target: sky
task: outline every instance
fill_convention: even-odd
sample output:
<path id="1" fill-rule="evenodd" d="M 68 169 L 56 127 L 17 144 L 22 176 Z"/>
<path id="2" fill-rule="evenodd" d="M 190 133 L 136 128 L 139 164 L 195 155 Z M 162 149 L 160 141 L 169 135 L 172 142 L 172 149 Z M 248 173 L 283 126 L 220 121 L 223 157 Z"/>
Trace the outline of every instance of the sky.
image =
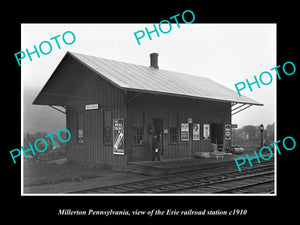
<path id="1" fill-rule="evenodd" d="M 265 105 L 263 106 L 253 106 L 232 116 L 232 124 L 238 124 L 239 128 L 245 125 L 266 125 L 275 122 L 276 114 L 276 78 L 275 71 L 269 70 L 276 66 L 276 24 L 215 24 L 211 23 L 207 24 L 196 23 L 186 24 L 182 22 L 179 29 L 175 22 L 170 32 L 166 34 L 160 33 L 159 38 L 155 33 L 151 33 L 152 41 L 146 36 L 140 40 L 139 46 L 133 33 L 146 28 L 151 31 L 154 24 L 34 24 L 21 24 L 21 52 L 26 49 L 30 52 L 34 50 L 34 45 L 38 47 L 41 42 L 48 41 L 52 44 L 52 52 L 47 55 L 40 54 L 40 59 L 34 53 L 31 62 L 27 55 L 21 62 L 22 83 L 23 91 L 30 89 L 41 90 L 67 51 L 71 51 L 94 56 L 147 66 L 150 62 L 149 54 L 157 51 L 159 69 L 165 69 L 209 78 L 235 91 L 235 84 L 239 82 L 254 81 L 254 76 L 258 77 L 264 71 L 268 71 L 274 76 L 271 85 L 261 85 L 261 89 L 254 85 L 251 93 L 248 87 L 240 93 Z M 67 31 L 72 31 L 75 35 L 76 39 L 74 43 L 67 46 L 60 37 Z M 61 35 L 58 40 L 62 49 L 58 49 L 55 40 L 49 40 L 57 35 Z M 47 51 L 47 45 L 43 44 L 44 51 Z M 66 40 L 71 41 L 70 36 L 66 36 Z M 166 26 L 162 30 L 168 30 Z"/>

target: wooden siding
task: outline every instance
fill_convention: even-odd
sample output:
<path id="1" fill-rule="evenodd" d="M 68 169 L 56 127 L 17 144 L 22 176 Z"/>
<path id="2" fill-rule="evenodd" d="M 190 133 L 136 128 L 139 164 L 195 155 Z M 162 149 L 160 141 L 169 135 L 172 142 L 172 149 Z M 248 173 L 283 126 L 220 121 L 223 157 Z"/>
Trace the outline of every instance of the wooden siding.
<path id="1" fill-rule="evenodd" d="M 123 92 L 113 86 L 107 81 L 101 78 L 92 71 L 71 59 L 63 66 L 70 67 L 69 70 L 75 74 L 77 70 L 82 72 L 81 76 L 85 77 L 84 81 L 81 86 L 76 92 L 75 95 L 80 97 L 80 101 L 71 102 L 71 103 L 67 105 L 67 129 L 69 129 L 73 137 L 68 143 L 67 150 L 67 156 L 69 161 L 81 162 L 82 163 L 100 165 L 107 165 L 117 169 L 123 169 L 126 164 L 126 157 L 121 155 L 114 155 L 112 149 L 112 144 L 108 145 L 104 145 L 103 134 L 103 118 L 104 110 L 110 110 L 111 118 L 125 118 L 126 112 L 125 96 Z M 77 113 L 83 113 L 83 126 L 84 144 L 77 143 Z M 85 104 L 98 104 L 98 109 L 92 110 L 85 110 Z M 112 127 L 112 119 L 110 122 Z"/>
<path id="2" fill-rule="evenodd" d="M 210 151 L 211 141 L 203 140 L 203 124 L 207 123 L 211 124 L 214 123 L 231 124 L 231 107 L 230 103 L 224 103 L 183 98 L 150 94 L 140 94 L 127 105 L 128 115 L 128 125 L 127 129 L 128 137 L 128 161 L 151 160 L 151 142 L 152 136 L 149 132 L 150 127 L 153 126 L 153 119 L 158 118 L 163 119 L 163 129 L 169 129 L 169 118 L 170 112 L 177 112 L 178 122 L 178 137 L 179 139 L 178 144 L 169 144 L 169 134 L 164 134 L 164 158 L 170 158 L 188 156 L 197 151 Z M 191 141 L 191 151 L 190 153 L 189 142 L 182 142 L 180 139 L 180 123 L 188 123 L 188 118 L 192 118 L 194 123 L 200 123 L 200 141 Z M 132 139 L 132 129 L 131 125 L 132 121 L 137 115 L 135 115 L 140 109 L 144 114 L 144 143 L 141 145 L 134 145 Z M 130 97 L 134 96 L 134 92 L 127 95 Z"/>
<path id="3" fill-rule="evenodd" d="M 210 151 L 212 140 L 203 140 L 203 124 L 216 124 L 216 127 L 224 127 L 218 138 L 223 135 L 226 124 L 231 124 L 231 102 L 227 101 L 206 100 L 195 98 L 196 94 L 189 97 L 179 97 L 192 87 L 191 82 L 185 86 L 186 90 L 175 97 L 173 91 L 178 94 L 176 87 L 172 92 L 163 91 L 169 89 L 170 84 L 163 82 L 159 89 L 155 83 L 157 79 L 142 76 L 145 80 L 137 73 L 137 77 L 132 76 L 132 72 L 128 66 L 123 65 L 107 66 L 104 61 L 102 65 L 95 64 L 94 58 L 78 57 L 68 54 L 64 58 L 36 99 L 34 104 L 49 104 L 66 106 L 66 125 L 72 136 L 71 140 L 67 144 L 67 160 L 93 165 L 106 165 L 116 169 L 124 169 L 128 161 L 151 160 L 152 153 L 151 149 L 152 135 L 149 130 L 154 126 L 154 118 L 156 125 L 163 128 L 169 131 L 169 127 L 177 127 L 178 143 L 169 143 L 169 133 L 163 134 L 164 140 L 164 158 L 171 158 L 189 156 L 198 151 Z M 125 155 L 113 155 L 113 144 L 104 144 L 104 120 L 106 128 L 110 124 L 112 136 L 112 119 L 124 118 L 125 124 Z M 192 118 L 194 123 L 200 123 L 200 140 L 186 142 L 180 141 L 180 124 L 188 122 L 188 118 Z M 142 84 L 151 80 L 156 93 L 148 93 L 148 89 L 142 89 L 143 93 L 137 92 L 134 85 L 137 80 Z M 119 79 L 125 74 L 130 77 L 133 86 L 121 86 L 126 83 L 126 78 L 122 84 Z M 77 133 L 80 127 L 83 131 L 83 143 L 78 142 Z M 85 106 L 91 104 L 98 104 L 98 109 L 86 110 Z M 143 131 L 143 141 L 140 143 L 140 136 L 141 126 Z M 150 76 L 154 74 L 152 69 L 146 68 Z M 134 126 L 137 134 L 134 142 L 133 134 Z M 109 111 L 107 115 L 108 120 L 104 119 L 104 111 Z M 178 82 L 185 78 L 178 74 Z M 192 126 L 190 126 L 190 139 L 192 139 Z M 157 77 L 160 70 L 154 70 Z M 226 141 L 226 145 L 230 145 L 231 141 Z M 107 73 L 105 77 L 102 73 Z"/>
<path id="4" fill-rule="evenodd" d="M 105 80 L 83 65 L 71 58 L 64 61 L 64 67 L 67 67 L 69 73 L 73 73 L 74 77 L 78 77 L 80 72 L 80 76 L 85 78 L 81 81 L 82 85 L 71 95 L 76 96 L 77 100 L 70 102 L 67 106 L 67 129 L 69 129 L 73 137 L 67 144 L 67 154 L 68 160 L 78 162 L 95 165 L 107 165 L 117 169 L 124 169 L 128 161 L 151 160 L 151 144 L 152 136 L 149 132 L 150 128 L 153 124 L 154 118 L 163 120 L 163 129 L 169 129 L 169 119 L 173 122 L 169 115 L 177 115 L 178 143 L 172 144 L 169 143 L 169 134 L 164 134 L 164 158 L 171 158 L 188 156 L 197 151 L 209 151 L 211 147 L 211 140 L 207 141 L 203 139 L 202 127 L 204 123 L 214 123 L 231 124 L 231 104 L 229 103 L 201 100 L 170 96 L 132 92 L 125 93 Z M 111 118 L 125 118 L 125 155 L 114 155 L 112 149 L 112 144 L 105 145 L 103 139 L 103 115 L 105 110 L 110 110 Z M 200 123 L 200 141 L 182 142 L 180 139 L 180 124 L 183 122 L 187 123 L 189 118 L 193 118 L 193 123 Z M 141 119 L 143 123 L 143 143 L 139 144 L 133 144 L 133 127 L 134 123 L 140 123 Z M 82 112 L 84 144 L 77 143 L 77 114 Z M 96 110 L 85 110 L 86 104 L 98 104 L 99 108 Z"/>

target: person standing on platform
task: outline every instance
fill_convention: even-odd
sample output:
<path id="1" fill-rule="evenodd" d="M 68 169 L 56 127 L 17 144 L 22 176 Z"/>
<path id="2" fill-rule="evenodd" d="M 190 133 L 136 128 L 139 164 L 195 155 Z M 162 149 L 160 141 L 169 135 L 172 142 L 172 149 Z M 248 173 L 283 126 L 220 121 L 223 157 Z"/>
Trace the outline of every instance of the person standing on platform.
<path id="1" fill-rule="evenodd" d="M 155 133 L 152 139 L 152 161 L 156 161 L 155 160 L 156 157 L 158 161 L 161 161 L 159 156 L 160 146 L 160 142 L 158 138 L 158 135 L 156 134 Z"/>

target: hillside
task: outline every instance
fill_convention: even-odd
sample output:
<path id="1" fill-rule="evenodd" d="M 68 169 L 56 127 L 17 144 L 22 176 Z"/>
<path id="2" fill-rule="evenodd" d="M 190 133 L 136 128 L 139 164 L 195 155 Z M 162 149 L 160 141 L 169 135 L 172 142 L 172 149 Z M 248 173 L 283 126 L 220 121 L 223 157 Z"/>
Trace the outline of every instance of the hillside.
<path id="1" fill-rule="evenodd" d="M 65 119 L 65 114 L 64 114 L 53 109 L 48 106 L 33 105 L 32 103 L 35 98 L 39 92 L 39 90 L 29 89 L 24 89 L 23 102 L 23 129 L 24 133 L 28 132 L 32 133 L 39 132 L 44 132 L 49 133 L 56 132 L 62 128 L 65 128 L 66 124 Z"/>

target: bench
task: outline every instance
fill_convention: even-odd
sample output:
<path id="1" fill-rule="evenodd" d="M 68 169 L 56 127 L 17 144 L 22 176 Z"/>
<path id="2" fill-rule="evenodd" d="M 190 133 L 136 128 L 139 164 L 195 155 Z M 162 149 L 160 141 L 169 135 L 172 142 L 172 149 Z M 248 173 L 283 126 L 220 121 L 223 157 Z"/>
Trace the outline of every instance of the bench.
<path id="1" fill-rule="evenodd" d="M 215 155 L 217 161 L 220 157 L 223 161 L 224 158 L 224 155 L 226 155 L 222 152 L 212 152 L 212 155 Z"/>

